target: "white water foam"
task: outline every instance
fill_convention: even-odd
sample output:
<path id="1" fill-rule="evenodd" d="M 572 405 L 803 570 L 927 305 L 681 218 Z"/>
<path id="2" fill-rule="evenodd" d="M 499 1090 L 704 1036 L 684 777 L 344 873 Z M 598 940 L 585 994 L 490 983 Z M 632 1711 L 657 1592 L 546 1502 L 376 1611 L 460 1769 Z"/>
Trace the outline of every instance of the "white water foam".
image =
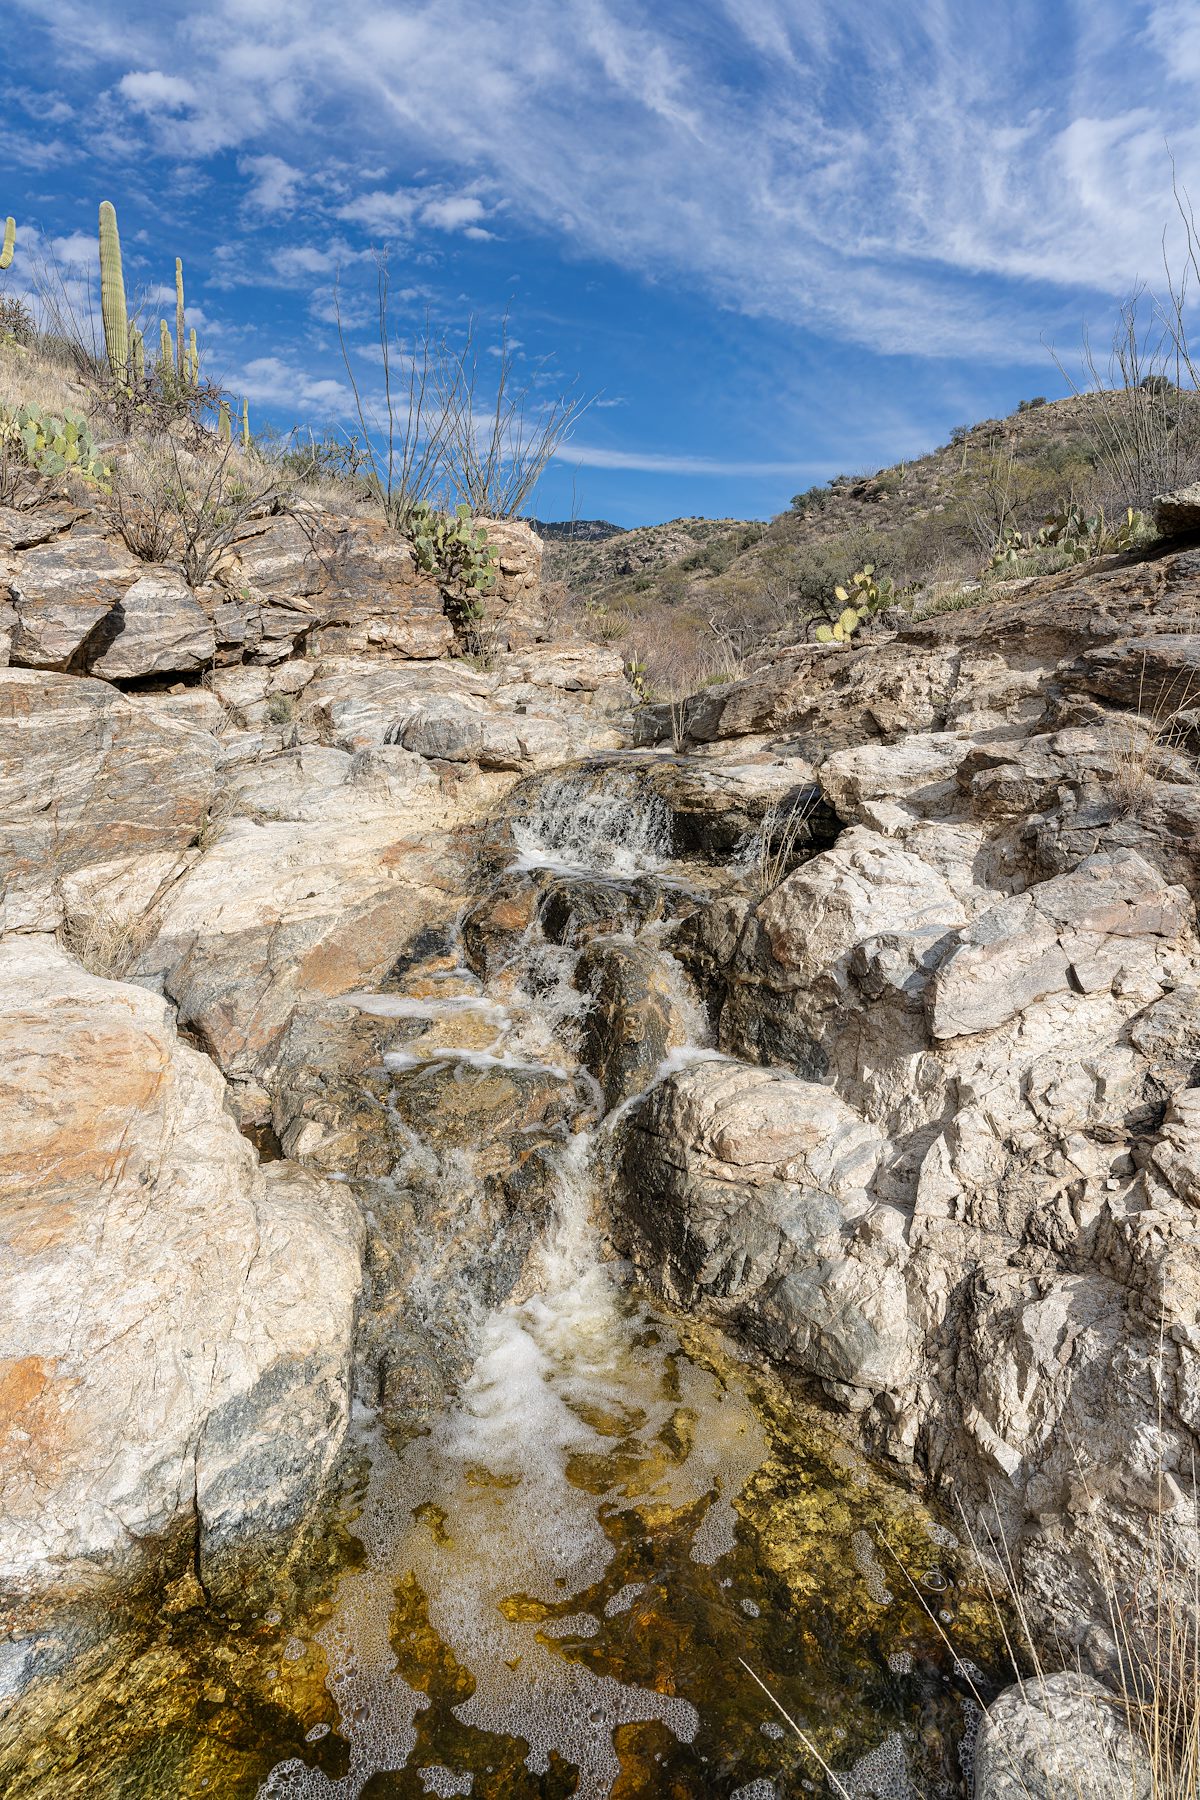
<path id="1" fill-rule="evenodd" d="M 670 860 L 672 814 L 664 801 L 645 787 L 632 771 L 609 765 L 599 782 L 596 770 L 576 770 L 546 780 L 526 817 L 512 826 L 517 855 L 511 867 L 519 873 L 543 868 L 558 873 L 593 873 L 625 878 L 661 870 Z"/>

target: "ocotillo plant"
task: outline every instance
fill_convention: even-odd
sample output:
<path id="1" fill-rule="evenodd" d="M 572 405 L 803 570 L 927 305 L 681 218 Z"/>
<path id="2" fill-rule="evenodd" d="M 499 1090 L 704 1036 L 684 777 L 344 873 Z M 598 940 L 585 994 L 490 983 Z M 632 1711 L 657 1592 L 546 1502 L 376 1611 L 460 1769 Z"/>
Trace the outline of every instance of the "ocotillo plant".
<path id="1" fill-rule="evenodd" d="M 183 271 L 181 259 L 177 258 L 175 264 L 176 306 L 176 338 L 178 365 L 178 371 L 181 381 L 186 378 L 185 317 Z"/>
<path id="2" fill-rule="evenodd" d="M 15 219 L 11 216 L 6 218 L 2 247 L 0 247 L 0 270 L 6 269 L 11 265 L 15 247 Z"/>
<path id="3" fill-rule="evenodd" d="M 99 239 L 102 317 L 107 357 L 112 374 L 123 385 L 127 379 L 129 348 L 129 331 L 119 235 L 115 210 L 111 202 L 105 201 L 99 207 Z"/>

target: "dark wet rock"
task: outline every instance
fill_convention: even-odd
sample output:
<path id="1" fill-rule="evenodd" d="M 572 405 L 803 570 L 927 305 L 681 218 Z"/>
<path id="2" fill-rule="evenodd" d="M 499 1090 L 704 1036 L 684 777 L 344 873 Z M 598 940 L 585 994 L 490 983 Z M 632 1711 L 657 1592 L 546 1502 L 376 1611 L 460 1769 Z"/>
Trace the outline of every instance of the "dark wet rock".
<path id="1" fill-rule="evenodd" d="M 614 880 L 601 877 L 544 875 L 540 879 L 539 919 L 545 935 L 552 943 L 581 945 L 601 936 L 623 931 L 635 933 L 651 921 L 664 918 L 668 902 L 662 884 L 651 876 L 625 880 Z"/>
<path id="2" fill-rule="evenodd" d="M 689 1041 L 695 1011 L 681 991 L 681 971 L 668 957 L 652 946 L 630 942 L 609 943 L 602 939 L 585 949 L 576 968 L 576 984 L 591 997 L 582 1030 L 582 1056 L 585 1065 L 601 1084 L 607 1109 L 615 1106 L 644 1087 L 669 1051 Z"/>
<path id="3" fill-rule="evenodd" d="M 481 976 L 491 974 L 508 961 L 536 918 L 540 898 L 538 886 L 530 875 L 514 873 L 503 878 L 465 913 L 461 926 L 464 949 L 471 967 Z"/>

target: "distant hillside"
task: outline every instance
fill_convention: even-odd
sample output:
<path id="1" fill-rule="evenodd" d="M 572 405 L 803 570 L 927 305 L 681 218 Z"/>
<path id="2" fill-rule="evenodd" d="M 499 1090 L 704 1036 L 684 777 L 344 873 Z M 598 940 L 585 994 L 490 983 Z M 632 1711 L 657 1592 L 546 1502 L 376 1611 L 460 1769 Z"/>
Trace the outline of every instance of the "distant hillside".
<path id="1" fill-rule="evenodd" d="M 698 672 L 701 679 L 764 646 L 801 637 L 812 618 L 824 615 L 834 588 L 867 564 L 893 581 L 908 607 L 919 611 L 973 586 L 1005 524 L 1029 531 L 1065 501 L 1123 512 L 1126 496 L 1111 491 L 1097 453 L 1099 411 L 1112 396 L 1092 395 L 1026 403 L 1014 415 L 956 429 L 950 442 L 921 457 L 863 476 L 840 476 L 796 496 L 790 508 L 769 522 L 689 518 L 628 531 L 594 526 L 585 540 L 554 527 L 547 545 L 545 576 L 561 586 L 563 604 L 579 611 L 590 634 L 625 647 L 629 661 L 645 668 L 650 685 L 664 689 Z"/>
<path id="2" fill-rule="evenodd" d="M 590 521 L 587 526 L 537 525 L 538 532 L 548 540 L 544 571 L 548 580 L 562 581 L 578 592 L 589 592 L 640 577 L 646 577 L 677 563 L 689 566 L 691 557 L 702 556 L 712 541 L 752 529 L 759 532 L 760 526 L 747 527 L 746 522 L 728 519 L 679 518 L 660 525 L 627 529 Z"/>

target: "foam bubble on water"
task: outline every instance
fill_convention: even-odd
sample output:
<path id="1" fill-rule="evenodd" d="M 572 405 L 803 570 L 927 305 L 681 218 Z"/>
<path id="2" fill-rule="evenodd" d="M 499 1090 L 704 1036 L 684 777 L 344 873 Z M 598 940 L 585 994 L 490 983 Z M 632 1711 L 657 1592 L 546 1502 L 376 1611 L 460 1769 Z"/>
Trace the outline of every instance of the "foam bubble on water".
<path id="1" fill-rule="evenodd" d="M 860 1528 L 851 1535 L 851 1557 L 858 1572 L 862 1575 L 871 1599 L 881 1605 L 891 1604 L 893 1596 L 887 1585 L 877 1558 L 875 1543 L 869 1532 Z"/>
<path id="2" fill-rule="evenodd" d="M 625 1583 L 619 1590 L 606 1601 L 604 1611 L 605 1617 L 612 1618 L 630 1609 L 635 1599 L 645 1590 L 646 1584 L 642 1582 Z"/>
<path id="3" fill-rule="evenodd" d="M 758 1778 L 732 1792 L 729 1800 L 776 1800 L 777 1792 L 775 1784 L 764 1778 Z"/>
<path id="4" fill-rule="evenodd" d="M 839 1787 L 853 1800 L 913 1800 L 914 1792 L 910 1778 L 904 1740 L 900 1733 L 892 1732 L 882 1743 L 858 1758 L 849 1771 L 838 1776 Z"/>
<path id="5" fill-rule="evenodd" d="M 454 1771 L 443 1765 L 435 1765 L 417 1771 L 422 1781 L 424 1793 L 442 1796 L 446 1800 L 452 1800 L 456 1796 L 469 1796 L 473 1788 L 473 1774 L 468 1771 Z"/>

